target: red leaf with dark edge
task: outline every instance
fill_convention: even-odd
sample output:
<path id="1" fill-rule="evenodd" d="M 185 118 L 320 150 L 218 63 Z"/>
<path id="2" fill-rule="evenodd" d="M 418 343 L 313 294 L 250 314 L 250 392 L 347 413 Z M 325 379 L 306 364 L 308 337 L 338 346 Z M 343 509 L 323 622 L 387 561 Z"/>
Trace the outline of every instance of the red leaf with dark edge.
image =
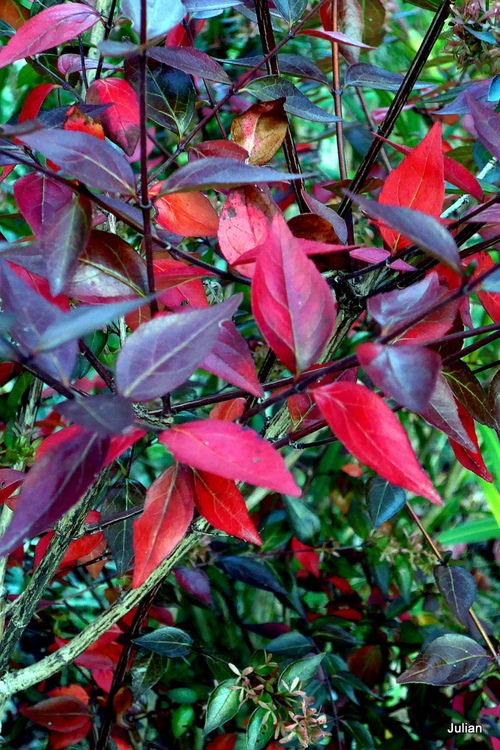
<path id="1" fill-rule="evenodd" d="M 247 343 L 231 320 L 221 323 L 219 335 L 211 351 L 201 364 L 201 367 L 259 398 L 263 398 L 264 392 L 259 380 L 253 359 Z"/>
<path id="2" fill-rule="evenodd" d="M 26 284 L 13 272 L 5 262 L 0 262 L 0 285 L 3 311 L 13 314 L 15 319 L 13 325 L 8 328 L 13 339 L 28 353 L 35 352 L 43 334 L 49 326 L 63 319 L 64 315 L 59 308 L 49 302 Z M 77 357 L 77 344 L 75 340 L 64 344 L 49 352 L 43 352 L 36 355 L 34 359 L 36 364 L 50 375 L 65 382 L 69 379 Z"/>
<path id="3" fill-rule="evenodd" d="M 454 397 L 450 387 L 447 381 L 442 374 L 439 374 L 429 404 L 425 410 L 420 411 L 420 415 L 433 426 L 445 433 L 448 437 L 456 441 L 466 449 L 474 451 L 474 445 L 463 425 L 459 412 L 457 402 Z"/>
<path id="4" fill-rule="evenodd" d="M 474 448 L 467 448 L 454 440 L 450 436 L 449 441 L 456 458 L 464 467 L 473 472 L 483 479 L 488 482 L 494 482 L 493 478 L 486 466 L 480 451 L 475 428 L 474 420 L 467 410 L 457 401 L 458 412 L 462 425 L 473 444 Z"/>
<path id="5" fill-rule="evenodd" d="M 383 204 L 373 200 L 364 198 L 345 190 L 345 193 L 369 215 L 396 229 L 395 238 L 402 234 L 408 239 L 403 242 L 403 248 L 414 243 L 428 254 L 435 258 L 461 275 L 463 274 L 459 251 L 454 239 L 445 227 L 434 217 L 420 211 L 394 205 Z"/>
<path id="6" fill-rule="evenodd" d="M 85 132 L 53 129 L 43 129 L 31 134 L 22 136 L 21 140 L 31 148 L 39 152 L 71 176 L 85 183 L 89 188 L 129 195 L 135 194 L 135 177 L 130 165 L 123 154 L 109 144 Z"/>
<path id="7" fill-rule="evenodd" d="M 271 221 L 278 210 L 267 194 L 262 191 L 257 187 L 249 186 L 231 190 L 220 214 L 218 233 L 218 238 L 221 252 L 231 267 L 238 262 L 239 258 L 254 248 L 260 247 L 268 234 Z M 238 271 L 249 278 L 253 278 L 254 268 L 254 263 L 239 267 Z"/>
<path id="8" fill-rule="evenodd" d="M 471 94 L 466 92 L 465 99 L 469 109 L 478 138 L 490 153 L 498 159 L 500 159 L 500 114 L 476 100 Z"/>
<path id="9" fill-rule="evenodd" d="M 238 294 L 225 301 L 209 308 L 189 310 L 185 312 L 158 317 L 143 324 L 127 338 L 118 356 L 116 363 L 116 383 L 118 391 L 126 397 L 138 401 L 147 401 L 166 394 L 182 384 L 198 367 L 213 347 L 220 333 L 220 323 L 231 318 L 241 301 L 242 295 Z"/>
<path id="10" fill-rule="evenodd" d="M 215 140 L 211 141 L 207 141 L 191 146 L 189 150 L 189 161 L 202 158 L 208 157 L 229 158 L 244 163 L 248 157 L 248 152 L 243 148 L 232 141 L 222 140 Z"/>
<path id="11" fill-rule="evenodd" d="M 20 711 L 32 721 L 45 727 L 55 732 L 70 732 L 86 726 L 90 729 L 91 725 L 88 707 L 75 697 L 60 695 L 39 702 L 33 706 L 26 707 Z"/>
<path id="12" fill-rule="evenodd" d="M 26 473 L 13 469 L 6 469 L 0 469 L 0 503 L 4 503 L 22 483 L 26 477 Z"/>
<path id="13" fill-rule="evenodd" d="M 293 372 L 300 372 L 314 363 L 321 353 L 332 333 L 336 317 L 336 303 L 330 288 L 313 263 L 306 256 L 282 217 L 278 213 L 274 218 L 268 235 L 257 258 L 251 291 L 252 310 L 260 330 L 279 359 Z"/>
<path id="14" fill-rule="evenodd" d="M 193 237 L 216 236 L 219 222 L 219 218 L 209 199 L 202 192 L 186 192 L 174 193 L 155 198 L 162 188 L 163 181 L 150 187 L 150 192 L 156 211 L 155 221 L 166 230 L 182 236 Z"/>
<path id="15" fill-rule="evenodd" d="M 315 37 L 343 45 L 353 46 L 365 49 L 374 49 L 374 48 L 341 32 L 335 31 L 326 31 L 322 29 L 303 29 L 297 32 L 297 36 L 302 34 Z"/>
<path id="16" fill-rule="evenodd" d="M 183 567 L 177 568 L 173 571 L 178 584 L 186 591 L 199 599 L 208 606 L 213 606 L 213 602 L 211 594 L 210 584 L 210 580 L 205 572 L 198 568 L 188 568 Z"/>
<path id="17" fill-rule="evenodd" d="M 259 167 L 248 164 L 243 164 L 235 160 L 212 157 L 207 157 L 189 163 L 179 168 L 163 183 L 162 194 L 196 190 L 207 188 L 220 188 L 225 189 L 246 184 L 273 183 L 300 179 L 313 176 L 309 174 L 296 174 L 278 171 L 268 167 Z"/>
<path id="18" fill-rule="evenodd" d="M 32 56 L 75 38 L 96 24 L 100 19 L 100 15 L 94 8 L 78 3 L 68 3 L 47 8 L 31 18 L 24 24 L 0 51 L 0 69 L 18 60 Z"/>
<path id="19" fill-rule="evenodd" d="M 112 104 L 98 118 L 104 129 L 106 136 L 122 148 L 127 155 L 131 156 L 134 152 L 139 140 L 139 103 L 137 94 L 128 82 L 122 79 L 114 78 L 106 78 L 93 81 L 87 91 L 86 102 L 90 104 Z"/>
<path id="20" fill-rule="evenodd" d="M 314 576 L 318 578 L 320 577 L 319 554 L 308 545 L 303 543 L 295 537 L 292 537 L 291 542 L 291 546 L 294 556 L 301 566 L 303 568 Z"/>
<path id="21" fill-rule="evenodd" d="M 431 482 L 420 466 L 404 429 L 396 416 L 380 397 L 364 386 L 353 383 L 337 382 L 313 389 L 312 394 L 324 417 L 334 433 L 352 455 L 388 481 L 416 494 L 427 498 L 432 502 L 440 505 L 442 502 Z"/>
<path id="22" fill-rule="evenodd" d="M 94 229 L 90 234 L 85 250 L 79 259 L 77 267 L 66 287 L 67 294 L 72 298 L 91 304 L 123 300 L 147 294 L 147 276 L 145 262 L 129 243 L 117 235 Z"/>
<path id="23" fill-rule="evenodd" d="M 491 660 L 484 648 L 471 638 L 466 636 L 453 633 L 448 633 L 433 640 L 416 659 L 413 663 L 397 680 L 398 684 L 420 683 L 440 686 L 445 685 L 454 685 L 473 680 L 480 676 L 489 665 Z"/>
<path id="24" fill-rule="evenodd" d="M 174 464 L 161 474 L 150 487 L 147 492 L 144 511 L 141 517 L 134 522 L 134 546 L 135 560 L 133 580 L 133 587 L 138 588 L 158 566 L 174 549 L 184 536 L 193 517 L 194 504 L 191 472 L 186 468 Z"/>
<path id="25" fill-rule="evenodd" d="M 234 481 L 205 471 L 193 471 L 194 483 L 194 499 L 197 510 L 212 526 L 228 534 L 258 545 L 262 544 L 261 538 L 257 531 L 253 522 L 250 517 L 243 497 Z"/>
<path id="26" fill-rule="evenodd" d="M 0 554 L 4 555 L 13 551 L 24 539 L 36 536 L 58 521 L 83 495 L 95 481 L 103 466 L 110 440 L 80 429 L 64 441 L 52 446 L 45 451 L 42 457 L 38 459 L 28 473 L 17 501 L 16 508 L 10 524 L 0 542 Z"/>
<path id="27" fill-rule="evenodd" d="M 38 114 L 45 100 L 52 90 L 56 88 L 60 88 L 58 84 L 46 83 L 34 87 L 28 94 L 20 111 L 18 121 L 20 123 L 35 118 Z"/>
<path id="28" fill-rule="evenodd" d="M 281 493 L 299 497 L 301 492 L 292 475 L 286 467 L 283 458 L 271 444 L 262 438 L 253 430 L 227 421 L 215 420 L 206 420 L 185 423 L 162 433 L 158 438 L 173 454 L 177 460 L 199 470 L 206 471 L 228 479 L 232 479 L 267 488 Z"/>
<path id="29" fill-rule="evenodd" d="M 433 351 L 420 346 L 385 346 L 375 343 L 368 342 L 357 346 L 356 353 L 358 360 L 376 386 L 382 390 L 385 395 L 395 399 L 402 406 L 416 412 L 423 411 L 428 405 L 435 386 L 441 363 L 439 355 Z"/>
<path id="30" fill-rule="evenodd" d="M 230 80 L 222 66 L 207 54 L 193 47 L 161 47 L 157 46 L 149 49 L 147 55 L 161 62 L 186 73 L 195 76 L 208 80 L 228 85 Z"/>

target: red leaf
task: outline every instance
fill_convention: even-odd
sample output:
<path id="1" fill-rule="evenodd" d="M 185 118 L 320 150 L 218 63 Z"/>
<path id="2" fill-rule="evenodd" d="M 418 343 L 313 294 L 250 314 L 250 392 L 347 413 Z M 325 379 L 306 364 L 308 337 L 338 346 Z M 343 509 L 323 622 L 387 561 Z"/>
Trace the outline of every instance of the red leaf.
<path id="1" fill-rule="evenodd" d="M 0 16 L 1 20 L 5 21 L 17 31 L 29 18 L 29 10 L 14 0 L 1 0 L 0 5 Z"/>
<path id="2" fill-rule="evenodd" d="M 135 560 L 133 582 L 133 588 L 139 587 L 158 566 L 173 550 L 182 539 L 193 517 L 193 492 L 191 472 L 187 469 L 174 464 L 161 474 L 148 490 L 146 497 L 145 508 L 141 517 L 134 522 L 134 546 Z"/>
<path id="3" fill-rule="evenodd" d="M 478 296 L 483 306 L 490 317 L 495 322 L 500 322 L 500 293 L 496 292 L 491 292 L 479 291 Z M 477 260 L 477 264 L 471 279 L 474 279 L 492 267 L 494 263 L 490 255 L 484 251 L 476 255 Z"/>
<path id="4" fill-rule="evenodd" d="M 294 553 L 294 556 L 302 567 L 303 568 L 314 576 L 318 578 L 320 577 L 319 561 L 319 556 L 317 552 L 311 549 L 308 545 L 304 544 L 294 537 L 291 538 L 291 547 Z"/>
<path id="5" fill-rule="evenodd" d="M 213 348 L 200 366 L 219 377 L 223 378 L 233 385 L 246 391 L 259 398 L 263 397 L 264 393 L 262 386 L 259 381 L 254 362 L 247 343 L 239 332 L 232 321 L 224 321 L 220 327 L 220 332 Z"/>
<path id="6" fill-rule="evenodd" d="M 243 497 L 233 480 L 228 479 L 203 471 L 194 471 L 194 500 L 199 513 L 216 528 L 229 534 L 258 545 L 262 544 L 261 538 L 257 531 L 253 522 L 250 517 Z"/>
<path id="7" fill-rule="evenodd" d="M 33 56 L 50 48 L 64 43 L 76 37 L 96 24 L 100 19 L 100 15 L 94 8 L 78 3 L 69 3 L 49 7 L 31 18 L 24 24 L 0 51 L 0 69 L 20 59 Z"/>
<path id="8" fill-rule="evenodd" d="M 419 465 L 406 433 L 397 417 L 379 396 L 364 386 L 347 382 L 334 382 L 336 383 L 314 389 L 312 393 L 323 415 L 334 433 L 352 455 L 371 468 L 388 481 L 414 493 L 425 497 L 437 504 L 443 503 L 428 477 Z"/>
<path id="9" fill-rule="evenodd" d="M 0 469 L 0 503 L 4 503 L 22 483 L 27 475 L 19 470 L 4 468 L 6 469 Z"/>
<path id="10" fill-rule="evenodd" d="M 56 88 L 60 88 L 59 85 L 50 83 L 44 83 L 36 86 L 29 92 L 26 98 L 19 114 L 18 122 L 21 123 L 27 120 L 34 119 L 38 114 L 43 103 L 52 90 Z"/>
<path id="11" fill-rule="evenodd" d="M 301 492 L 279 453 L 253 430 L 227 421 L 215 420 L 207 420 L 184 423 L 160 434 L 159 439 L 174 455 L 177 460 L 195 468 L 225 477 L 299 497 Z"/>
<path id="12" fill-rule="evenodd" d="M 411 208 L 438 218 L 441 214 L 444 197 L 444 173 L 442 147 L 441 127 L 440 123 L 435 123 L 425 138 L 387 177 L 379 197 L 379 203 Z M 412 241 L 404 237 L 398 232 L 383 225 L 380 228 L 382 236 L 390 249 L 394 252 L 410 245 Z"/>
<path id="13" fill-rule="evenodd" d="M 182 236 L 202 237 L 207 236 L 216 236 L 219 222 L 219 218 L 209 199 L 201 192 L 169 193 L 153 201 L 157 212 L 155 219 L 158 224 L 166 230 Z M 159 182 L 150 188 L 150 196 L 154 197 L 161 189 L 163 182 Z"/>
<path id="14" fill-rule="evenodd" d="M 277 210 L 270 198 L 257 187 L 249 186 L 231 190 L 221 212 L 218 233 L 218 238 L 221 251 L 227 261 L 231 265 L 235 265 L 240 257 L 252 249 L 261 245 L 267 237 L 271 221 Z M 254 264 L 242 266 L 238 271 L 249 278 L 253 278 Z"/>
<path id="15" fill-rule="evenodd" d="M 209 413 L 209 419 L 213 419 L 233 421 L 240 417 L 244 413 L 246 406 L 246 398 L 237 398 L 216 404 Z"/>
<path id="16" fill-rule="evenodd" d="M 88 723 L 90 727 L 88 708 L 77 698 L 67 695 L 59 695 L 39 702 L 33 706 L 21 710 L 21 712 L 31 720 L 46 727 L 52 731 L 59 732 L 69 732 L 83 727 Z"/>
<path id="17" fill-rule="evenodd" d="M 107 78 L 93 81 L 86 94 L 86 102 L 92 104 L 112 104 L 99 116 L 99 120 L 102 124 L 106 135 L 124 150 L 127 155 L 131 156 L 134 152 L 139 139 L 139 104 L 136 92 L 126 80 L 115 78 Z"/>
<path id="18" fill-rule="evenodd" d="M 336 317 L 336 303 L 330 288 L 313 263 L 306 256 L 281 216 L 277 214 L 274 218 L 268 235 L 257 258 L 251 292 L 252 307 L 257 324 L 269 344 L 280 360 L 293 372 L 299 372 L 311 366 L 318 358 L 332 333 Z"/>
<path id="19" fill-rule="evenodd" d="M 246 150 L 237 144 L 227 140 L 215 140 L 211 141 L 207 141 L 191 146 L 189 152 L 189 161 L 199 158 L 210 157 L 227 158 L 231 158 L 244 164 L 249 155 Z"/>

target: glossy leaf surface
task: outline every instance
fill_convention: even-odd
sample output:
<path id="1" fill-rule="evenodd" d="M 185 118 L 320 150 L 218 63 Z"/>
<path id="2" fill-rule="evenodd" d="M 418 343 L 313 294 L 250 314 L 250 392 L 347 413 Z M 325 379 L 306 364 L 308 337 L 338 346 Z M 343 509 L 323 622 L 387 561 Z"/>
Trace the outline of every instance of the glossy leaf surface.
<path id="1" fill-rule="evenodd" d="M 476 678 L 483 673 L 490 662 L 490 658 L 482 646 L 467 636 L 449 633 L 433 640 L 417 658 L 410 667 L 397 680 L 400 684 L 419 683 L 434 685 L 452 685 L 462 683 Z"/>

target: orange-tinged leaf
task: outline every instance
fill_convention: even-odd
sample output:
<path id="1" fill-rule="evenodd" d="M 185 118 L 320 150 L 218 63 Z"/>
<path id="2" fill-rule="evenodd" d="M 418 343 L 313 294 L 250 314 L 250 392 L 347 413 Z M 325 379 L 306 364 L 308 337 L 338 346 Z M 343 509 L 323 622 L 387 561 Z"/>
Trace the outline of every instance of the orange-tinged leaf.
<path id="1" fill-rule="evenodd" d="M 440 218 L 444 197 L 444 173 L 441 128 L 440 123 L 435 123 L 423 141 L 406 156 L 398 167 L 389 174 L 385 182 L 379 197 L 379 203 L 414 209 L 430 215 L 436 218 Z M 381 225 L 380 230 L 384 240 L 393 252 L 399 250 L 412 244 L 411 240 L 407 239 L 394 229 Z"/>
<path id="2" fill-rule="evenodd" d="M 112 104 L 98 117 L 107 136 L 124 150 L 127 155 L 132 156 L 139 140 L 139 105 L 137 93 L 126 80 L 115 78 L 107 78 L 93 81 L 86 94 L 86 102 L 90 104 Z"/>
<path id="3" fill-rule="evenodd" d="M 209 419 L 215 419 L 233 421 L 242 415 L 246 407 L 246 398 L 237 398 L 231 400 L 219 403 L 214 406 L 210 412 Z"/>
<path id="4" fill-rule="evenodd" d="M 292 372 L 300 372 L 314 364 L 332 334 L 336 316 L 336 303 L 332 291 L 311 260 L 306 256 L 281 215 L 277 214 L 274 218 L 269 232 L 257 257 L 251 291 L 252 309 L 257 323 L 266 340 L 277 356 Z"/>
<path id="5" fill-rule="evenodd" d="M 157 567 L 173 550 L 184 536 L 193 516 L 193 490 L 191 473 L 184 467 L 174 464 L 161 474 L 148 490 L 146 497 L 145 508 L 141 517 L 134 522 L 134 546 L 135 560 L 133 582 L 134 589 L 140 586 Z"/>
<path id="6" fill-rule="evenodd" d="M 199 513 L 216 528 L 229 534 L 258 545 L 262 544 L 261 538 L 257 531 L 253 522 L 250 517 L 243 498 L 234 481 L 208 472 L 200 471 L 194 471 L 194 500 Z"/>
<path id="7" fill-rule="evenodd" d="M 100 19 L 100 15 L 94 8 L 78 3 L 67 3 L 48 7 L 25 22 L 16 33 L 0 51 L 0 68 L 5 67 L 13 62 L 39 53 L 70 40 L 94 26 Z"/>
<path id="8" fill-rule="evenodd" d="M 63 130 L 86 132 L 101 140 L 105 140 L 104 130 L 101 124 L 92 118 L 86 115 L 79 109 L 77 105 L 73 105 L 68 110 L 63 126 Z"/>
<path id="9" fill-rule="evenodd" d="M 196 469 L 213 473 L 225 478 L 248 483 L 295 496 L 300 496 L 301 492 L 277 450 L 253 430 L 224 420 L 204 420 L 184 423 L 160 434 L 159 439 L 173 454 L 176 459 Z"/>
<path id="10" fill-rule="evenodd" d="M 233 142 L 245 149 L 249 155 L 249 164 L 260 166 L 267 164 L 279 149 L 286 135 L 288 124 L 287 116 L 283 106 L 286 98 L 283 97 L 273 101 L 261 102 L 251 105 L 248 110 L 234 118 L 231 125 L 231 137 Z"/>
<path id="11" fill-rule="evenodd" d="M 267 236 L 272 218 L 278 210 L 270 198 L 256 186 L 247 186 L 230 190 L 225 204 L 221 212 L 219 226 L 217 235 L 221 251 L 227 262 L 232 266 L 236 264 L 239 258 L 253 248 L 260 246 Z M 239 272 L 252 279 L 256 264 L 252 263 L 237 268 Z"/>
<path id="12" fill-rule="evenodd" d="M 153 201 L 157 212 L 155 219 L 158 224 L 166 230 L 182 236 L 200 237 L 217 235 L 219 219 L 215 210 L 207 197 L 202 192 L 194 192 L 184 193 L 169 193 Z M 161 189 L 163 183 L 159 182 L 150 189 L 150 196 L 154 198 Z"/>
<path id="13" fill-rule="evenodd" d="M 351 454 L 361 462 L 375 471 L 386 480 L 418 495 L 425 497 L 437 504 L 443 503 L 428 477 L 420 466 L 404 429 L 397 417 L 380 397 L 364 386 L 355 383 L 337 382 L 313 389 L 313 396 L 333 432 Z"/>
<path id="14" fill-rule="evenodd" d="M 29 10 L 13 0 L 0 0 L 0 19 L 6 22 L 17 31 L 29 18 Z"/>

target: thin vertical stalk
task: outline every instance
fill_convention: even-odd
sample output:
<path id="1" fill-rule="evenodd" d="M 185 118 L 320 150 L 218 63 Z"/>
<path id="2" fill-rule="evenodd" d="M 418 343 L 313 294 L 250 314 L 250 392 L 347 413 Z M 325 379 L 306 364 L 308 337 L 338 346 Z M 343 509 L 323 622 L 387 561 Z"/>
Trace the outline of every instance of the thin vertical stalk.
<path id="1" fill-rule="evenodd" d="M 331 57 L 332 61 L 334 108 L 336 117 L 341 118 L 335 124 L 336 130 L 338 158 L 341 180 L 347 180 L 347 173 L 344 144 L 343 130 L 342 107 L 339 57 L 338 43 L 332 41 L 332 50 Z M 332 32 L 338 32 L 338 0 L 331 0 L 332 26 Z"/>
<path id="2" fill-rule="evenodd" d="M 139 55 L 139 103 L 140 125 L 140 158 L 141 188 L 141 201 L 139 205 L 142 212 L 144 240 L 149 294 L 155 294 L 155 283 L 153 259 L 153 250 L 151 220 L 151 211 L 153 207 L 149 195 L 147 153 L 147 63 L 146 50 Z M 144 46 L 147 42 L 147 0 L 141 0 L 141 16 L 140 43 Z M 158 303 L 154 298 L 150 303 L 151 318 L 158 312 Z"/>

